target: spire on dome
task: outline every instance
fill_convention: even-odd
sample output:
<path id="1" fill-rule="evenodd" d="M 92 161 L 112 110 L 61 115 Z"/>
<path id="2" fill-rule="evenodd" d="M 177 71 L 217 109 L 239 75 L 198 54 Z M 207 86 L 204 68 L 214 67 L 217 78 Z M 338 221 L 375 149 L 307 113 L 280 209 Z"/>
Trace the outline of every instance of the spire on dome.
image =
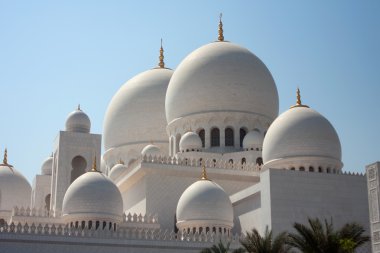
<path id="1" fill-rule="evenodd" d="M 309 106 L 305 105 L 302 104 L 301 99 L 300 90 L 297 86 L 296 98 L 297 97 L 296 105 L 291 106 L 290 108 L 299 107 L 305 107 L 309 108 Z"/>
<path id="2" fill-rule="evenodd" d="M 207 174 L 205 164 L 202 160 L 202 169 L 201 180 L 209 180 Z"/>
<path id="3" fill-rule="evenodd" d="M 159 65 L 158 63 L 159 68 L 165 68 L 164 57 L 164 52 L 162 44 L 162 37 L 161 39 L 161 45 L 160 50 L 159 61 Z"/>
<path id="4" fill-rule="evenodd" d="M 8 165 L 8 164 L 7 155 L 8 157 L 7 152 L 7 148 L 5 148 L 3 162 L 4 165 Z"/>
<path id="5" fill-rule="evenodd" d="M 218 37 L 218 41 L 224 42 L 222 41 L 224 41 L 223 28 L 222 18 L 222 14 L 221 12 L 219 18 L 219 22 Z"/>
<path id="6" fill-rule="evenodd" d="M 97 169 L 96 157 L 95 155 L 93 162 L 92 171 L 94 172 L 98 172 Z"/>
<path id="7" fill-rule="evenodd" d="M 80 103 L 79 105 L 78 103 L 77 110 L 80 111 L 81 111 Z"/>

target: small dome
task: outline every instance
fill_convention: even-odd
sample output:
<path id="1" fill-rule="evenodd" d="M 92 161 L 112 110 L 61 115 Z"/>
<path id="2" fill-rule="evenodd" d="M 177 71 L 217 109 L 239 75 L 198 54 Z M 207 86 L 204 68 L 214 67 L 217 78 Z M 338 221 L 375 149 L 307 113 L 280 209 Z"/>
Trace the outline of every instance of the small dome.
<path id="1" fill-rule="evenodd" d="M 118 177 L 125 171 L 126 171 L 127 167 L 127 165 L 126 167 L 123 163 L 119 163 L 115 165 L 114 165 L 111 170 L 109 174 L 109 176 L 111 179 L 111 180 L 115 182 Z"/>
<path id="2" fill-rule="evenodd" d="M 44 175 L 52 175 L 52 168 L 53 162 L 53 158 L 51 155 L 50 157 L 46 158 L 41 167 L 41 174 Z"/>
<path id="3" fill-rule="evenodd" d="M 100 221 L 119 222 L 122 220 L 123 210 L 123 202 L 121 194 L 119 190 L 113 182 L 106 176 L 100 172 L 96 171 L 90 171 L 80 176 L 70 185 L 65 194 L 63 201 L 63 217 L 66 222 L 67 223 L 79 221 L 86 221 L 93 220 Z"/>
<path id="4" fill-rule="evenodd" d="M 243 148 L 247 150 L 259 148 L 262 148 L 264 138 L 262 134 L 258 131 L 254 130 L 246 134 L 243 140 Z"/>
<path id="5" fill-rule="evenodd" d="M 180 140 L 179 146 L 181 152 L 196 151 L 198 151 L 202 149 L 202 142 L 198 134 L 197 134 L 193 132 L 188 132 L 184 134 Z"/>
<path id="6" fill-rule="evenodd" d="M 69 114 L 66 121 L 66 131 L 77 132 L 89 133 L 90 132 L 91 124 L 90 120 L 86 113 L 85 113 L 81 110 L 79 106 L 78 107 L 75 111 L 74 111 Z"/>
<path id="7" fill-rule="evenodd" d="M 303 166 L 304 160 L 317 166 L 329 166 L 332 168 L 341 169 L 342 165 L 341 160 L 341 146 L 339 138 L 334 128 L 328 120 L 316 111 L 305 106 L 300 105 L 292 108 L 280 115 L 272 124 L 268 130 L 263 145 L 263 159 L 265 167 L 278 168 L 286 168 L 287 162 L 295 163 L 300 162 L 299 166 Z"/>
<path id="8" fill-rule="evenodd" d="M 29 207 L 31 203 L 30 204 L 31 196 L 31 187 L 29 183 L 23 175 L 5 161 L 3 164 L 0 164 L 0 211 L 11 211 L 15 206 L 20 207 Z"/>
<path id="9" fill-rule="evenodd" d="M 151 144 L 150 144 L 146 146 L 142 149 L 141 154 L 143 156 L 157 156 L 161 155 L 161 151 L 159 147 L 155 145 Z"/>
<path id="10" fill-rule="evenodd" d="M 201 179 L 191 185 L 184 191 L 179 200 L 176 211 L 177 223 L 178 229 L 183 230 L 204 227 L 214 227 L 231 229 L 233 225 L 233 208 L 229 197 L 223 189 L 219 185 L 212 181 L 205 179 Z"/>
<path id="11" fill-rule="evenodd" d="M 271 74 L 263 62 L 256 56 L 247 49 L 235 44 L 228 42 L 213 42 L 197 49 L 188 55 L 178 66 L 170 80 L 166 95 L 165 103 L 166 117 L 168 124 L 186 116 L 206 113 L 221 112 L 239 112 L 263 116 L 272 121 L 278 116 L 278 95 L 276 86 Z"/>

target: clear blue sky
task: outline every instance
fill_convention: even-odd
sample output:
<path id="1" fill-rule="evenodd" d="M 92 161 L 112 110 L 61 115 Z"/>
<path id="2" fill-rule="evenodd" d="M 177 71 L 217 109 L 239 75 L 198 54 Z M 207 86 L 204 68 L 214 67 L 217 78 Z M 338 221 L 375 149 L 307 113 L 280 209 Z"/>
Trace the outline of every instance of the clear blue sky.
<path id="1" fill-rule="evenodd" d="M 40 172 L 41 163 L 52 152 L 53 142 L 59 130 L 63 130 L 66 117 L 79 103 L 92 120 L 92 132 L 101 133 L 105 110 L 113 95 L 123 83 L 135 75 L 157 65 L 160 37 L 164 38 L 165 60 L 168 67 L 175 68 L 186 55 L 197 48 L 216 39 L 219 12 L 223 12 L 225 38 L 249 49 L 262 59 L 271 72 L 276 82 L 280 98 L 280 113 L 284 111 L 295 102 L 295 88 L 300 86 L 304 102 L 324 115 L 336 128 L 342 144 L 344 170 L 363 172 L 365 165 L 380 159 L 380 82 L 380 1 L 303 1 L 203 1 L 78 1 L 0 1 L 0 80 L 1 104 L 0 149 L 9 148 L 9 161 L 31 181 L 35 174 Z"/>

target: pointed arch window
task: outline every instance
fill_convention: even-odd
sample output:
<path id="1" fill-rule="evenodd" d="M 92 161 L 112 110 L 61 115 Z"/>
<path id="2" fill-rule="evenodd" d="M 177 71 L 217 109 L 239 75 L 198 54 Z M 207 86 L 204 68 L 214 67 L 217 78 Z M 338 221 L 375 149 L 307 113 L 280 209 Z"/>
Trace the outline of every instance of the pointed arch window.
<path id="1" fill-rule="evenodd" d="M 225 131 L 225 145 L 226 147 L 230 146 L 234 146 L 234 132 L 232 128 L 226 128 Z"/>
<path id="2" fill-rule="evenodd" d="M 220 130 L 217 128 L 213 128 L 211 131 L 211 147 L 219 147 L 220 145 Z"/>

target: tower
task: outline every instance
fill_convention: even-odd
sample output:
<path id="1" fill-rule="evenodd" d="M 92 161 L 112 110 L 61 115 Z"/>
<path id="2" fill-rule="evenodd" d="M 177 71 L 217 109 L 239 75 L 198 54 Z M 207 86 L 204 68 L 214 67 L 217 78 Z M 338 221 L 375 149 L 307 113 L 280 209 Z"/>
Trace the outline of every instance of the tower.
<path id="1" fill-rule="evenodd" d="M 66 123 L 66 127 L 65 131 L 60 131 L 57 137 L 54 145 L 53 158 L 52 183 L 51 186 L 51 208 L 54 212 L 54 216 L 59 216 L 62 209 L 62 204 L 65 193 L 67 189 L 73 181 L 86 172 L 91 170 L 91 166 L 92 160 L 96 157 L 98 165 L 100 162 L 101 136 L 102 135 L 90 133 L 91 123 L 89 118 L 81 109 L 79 105 L 76 110 L 69 114 Z"/>

